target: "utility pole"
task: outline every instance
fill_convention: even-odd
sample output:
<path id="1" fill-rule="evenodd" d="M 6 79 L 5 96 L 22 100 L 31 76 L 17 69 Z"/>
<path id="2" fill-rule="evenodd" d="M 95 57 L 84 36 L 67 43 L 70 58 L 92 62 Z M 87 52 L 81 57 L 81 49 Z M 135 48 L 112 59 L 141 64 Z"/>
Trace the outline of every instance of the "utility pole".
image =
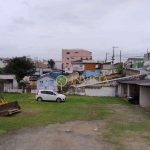
<path id="1" fill-rule="evenodd" d="M 112 64 L 114 64 L 114 59 L 115 61 L 114 56 L 114 49 L 117 48 L 119 48 L 114 46 L 111 48 L 113 48 L 113 52 L 112 59 Z"/>
<path id="2" fill-rule="evenodd" d="M 62 76 L 63 74 L 63 62 L 62 64 Z"/>
<path id="3" fill-rule="evenodd" d="M 121 49 L 120 51 L 120 64 L 121 62 Z"/>
<path id="4" fill-rule="evenodd" d="M 106 53 L 106 55 L 105 64 L 107 61 L 107 55 L 110 53 Z"/>
<path id="5" fill-rule="evenodd" d="M 148 61 L 149 59 L 149 54 L 148 49 L 147 47 L 147 51 Z"/>

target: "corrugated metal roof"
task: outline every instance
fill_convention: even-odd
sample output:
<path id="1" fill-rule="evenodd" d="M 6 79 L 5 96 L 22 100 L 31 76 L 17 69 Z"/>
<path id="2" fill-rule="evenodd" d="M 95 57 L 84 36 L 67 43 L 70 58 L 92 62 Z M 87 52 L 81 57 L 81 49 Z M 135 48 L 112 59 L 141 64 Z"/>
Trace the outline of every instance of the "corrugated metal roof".
<path id="1" fill-rule="evenodd" d="M 131 81 L 127 80 L 122 81 L 124 80 L 120 81 L 117 82 L 121 83 L 128 84 L 134 84 L 144 86 L 150 86 L 150 80 L 129 80 Z"/>

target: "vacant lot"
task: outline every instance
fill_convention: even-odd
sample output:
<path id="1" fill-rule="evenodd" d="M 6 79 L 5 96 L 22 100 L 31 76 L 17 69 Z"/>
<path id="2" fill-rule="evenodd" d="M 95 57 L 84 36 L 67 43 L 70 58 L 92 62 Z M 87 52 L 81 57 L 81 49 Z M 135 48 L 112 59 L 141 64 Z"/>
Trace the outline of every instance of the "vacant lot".
<path id="1" fill-rule="evenodd" d="M 123 99 L 118 98 L 96 97 L 74 96 L 68 96 L 67 101 L 62 103 L 50 102 L 39 102 L 35 101 L 34 95 L 24 94 L 3 94 L 4 98 L 8 101 L 12 101 L 17 100 L 22 108 L 22 112 L 18 114 L 14 115 L 10 117 L 0 117 L 0 149 L 8 150 L 11 149 L 22 150 L 31 149 L 40 150 L 42 149 L 47 150 L 51 149 L 74 150 L 80 150 L 84 149 L 89 150 L 103 150 L 107 149 L 130 150 L 146 150 L 150 149 L 150 111 L 139 107 L 139 106 L 129 104 L 128 102 Z"/>

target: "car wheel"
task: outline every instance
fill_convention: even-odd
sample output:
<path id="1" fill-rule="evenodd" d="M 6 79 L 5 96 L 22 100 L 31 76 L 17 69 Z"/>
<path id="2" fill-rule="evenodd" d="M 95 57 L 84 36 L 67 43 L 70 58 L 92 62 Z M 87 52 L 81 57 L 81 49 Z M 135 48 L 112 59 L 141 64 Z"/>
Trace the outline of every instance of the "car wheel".
<path id="1" fill-rule="evenodd" d="M 41 102 L 43 100 L 40 96 L 39 98 L 38 96 L 37 101 Z"/>
<path id="2" fill-rule="evenodd" d="M 61 99 L 59 98 L 56 99 L 57 102 L 61 102 Z"/>

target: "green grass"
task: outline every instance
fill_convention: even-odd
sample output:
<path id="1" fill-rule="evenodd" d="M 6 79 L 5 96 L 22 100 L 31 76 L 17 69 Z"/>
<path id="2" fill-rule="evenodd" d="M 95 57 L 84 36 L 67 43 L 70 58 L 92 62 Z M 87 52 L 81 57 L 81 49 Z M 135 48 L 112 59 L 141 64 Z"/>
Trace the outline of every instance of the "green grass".
<path id="1" fill-rule="evenodd" d="M 77 96 L 67 96 L 66 102 L 59 103 L 55 102 L 39 102 L 35 101 L 35 95 L 27 94 L 3 94 L 3 97 L 9 102 L 15 101 L 17 100 L 22 109 L 22 112 L 8 117 L 0 117 L 0 134 L 6 133 L 13 130 L 28 127 L 44 126 L 49 124 L 58 123 L 64 123 L 68 121 L 79 120 L 101 120 L 106 123 L 99 127 L 99 131 L 103 137 L 104 141 L 115 145 L 117 150 L 122 150 L 126 149 L 123 143 L 123 139 L 127 139 L 130 135 L 133 140 L 135 135 L 139 137 L 141 141 L 145 141 L 150 142 L 150 115 L 144 110 L 139 107 L 130 104 L 126 101 L 120 98 L 106 97 L 99 97 Z M 143 120 L 139 121 L 139 118 L 144 118 Z"/>
<path id="2" fill-rule="evenodd" d="M 68 121 L 77 120 L 90 120 L 103 119 L 113 114 L 109 108 L 105 107 L 104 106 L 104 105 L 109 104 L 125 104 L 126 106 L 126 102 L 118 98 L 97 97 L 75 96 L 67 96 L 67 98 L 66 102 L 59 103 L 53 102 L 39 102 L 35 101 L 35 95 L 27 94 L 3 94 L 3 97 L 9 102 L 15 101 L 17 100 L 22 109 L 22 112 L 11 116 L 9 117 L 0 117 L 0 133 L 4 133 L 12 130 L 21 128 L 34 126 L 45 125 L 52 123 L 64 123 Z"/>

